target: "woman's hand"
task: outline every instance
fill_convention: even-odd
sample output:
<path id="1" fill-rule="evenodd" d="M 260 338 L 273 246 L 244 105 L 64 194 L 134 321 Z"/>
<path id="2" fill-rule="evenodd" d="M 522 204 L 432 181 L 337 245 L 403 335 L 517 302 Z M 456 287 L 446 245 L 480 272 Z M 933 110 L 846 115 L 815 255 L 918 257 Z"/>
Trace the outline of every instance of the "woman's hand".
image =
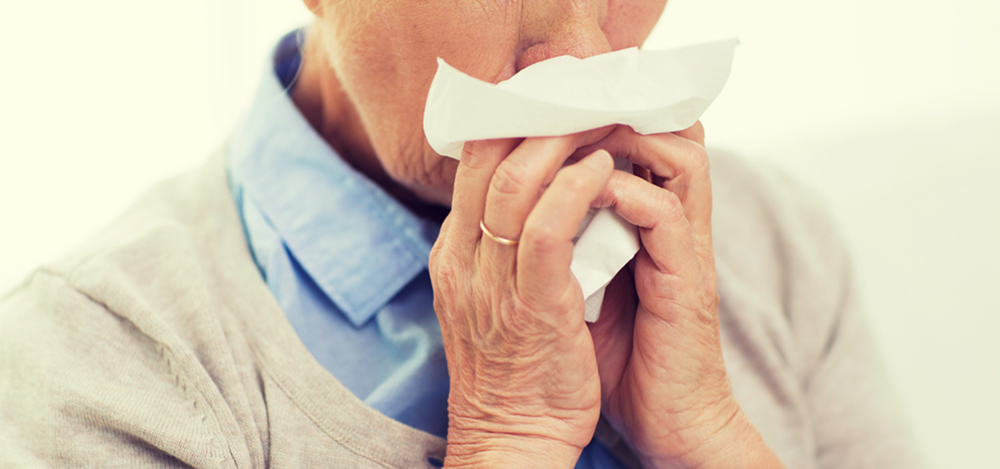
<path id="1" fill-rule="evenodd" d="M 615 156 L 627 158 L 642 168 L 637 173 L 649 176 L 651 183 L 640 177 L 616 171 L 595 204 L 614 207 L 618 214 L 639 227 L 641 246 L 632 270 L 623 270 L 607 288 L 600 320 L 590 326 L 601 378 L 603 412 L 614 428 L 624 435 L 647 467 L 783 467 L 742 413 L 732 394 L 723 361 L 719 336 L 718 303 L 711 225 L 712 196 L 708 160 L 703 144 L 703 129 L 700 123 L 678 133 L 641 136 L 627 127 L 619 127 L 602 141 L 580 149 L 580 154 L 605 149 Z"/>
<path id="2" fill-rule="evenodd" d="M 641 137 L 626 127 L 606 128 L 566 137 L 467 143 L 457 175 L 452 209 L 431 255 L 431 274 L 451 379 L 447 467 L 490 465 L 541 467 L 571 467 L 592 436 L 599 415 L 602 411 L 648 467 L 781 467 L 733 399 L 721 353 L 711 229 L 711 189 L 701 125 L 682 132 Z M 625 270 L 609 285 L 600 321 L 589 327 L 584 323 L 581 289 L 569 269 L 577 227 L 591 206 L 613 206 L 617 213 L 639 227 L 642 247 L 631 270 Z M 612 170 L 609 153 L 630 159 L 648 179 Z M 480 220 L 495 235 L 520 241 L 516 246 L 505 245 L 482 235 Z M 587 155 L 575 164 L 560 169 L 569 156 Z"/>
<path id="3" fill-rule="evenodd" d="M 451 380 L 446 467 L 572 467 L 592 437 L 600 413 L 601 387 L 592 339 L 583 319 L 584 304 L 580 287 L 570 270 L 574 236 L 592 201 L 605 189 L 614 169 L 609 153 L 600 150 L 563 169 L 563 162 L 580 147 L 596 142 L 612 131 L 606 128 L 565 137 L 468 142 L 457 173 L 451 213 L 445 221 L 431 254 L 430 267 L 436 310 L 441 326 Z M 480 221 L 496 236 L 520 240 L 516 245 L 506 245 L 484 236 Z"/>

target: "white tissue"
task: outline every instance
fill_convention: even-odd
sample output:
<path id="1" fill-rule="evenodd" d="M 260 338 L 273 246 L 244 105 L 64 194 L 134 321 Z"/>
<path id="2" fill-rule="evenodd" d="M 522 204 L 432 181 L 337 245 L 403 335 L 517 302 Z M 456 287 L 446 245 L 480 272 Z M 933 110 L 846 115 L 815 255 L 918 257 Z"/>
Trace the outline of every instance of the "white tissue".
<path id="1" fill-rule="evenodd" d="M 508 80 L 495 85 L 469 76 L 438 59 L 438 69 L 430 88 L 424 114 L 424 130 L 431 147 L 440 154 L 459 159 L 466 141 L 502 138 L 566 135 L 614 124 L 628 125 L 641 134 L 673 132 L 692 126 L 720 92 L 728 77 L 737 40 L 733 39 L 665 51 L 642 51 L 632 48 L 582 59 L 566 56 L 549 59 L 527 67 Z M 586 302 L 585 320 L 592 322 L 598 319 L 605 286 L 639 249 L 638 230 L 609 209 L 601 209 L 585 224 L 575 245 L 571 269 L 581 285 Z M 615 162 L 617 168 L 630 170 L 632 166 L 623 160 Z"/>

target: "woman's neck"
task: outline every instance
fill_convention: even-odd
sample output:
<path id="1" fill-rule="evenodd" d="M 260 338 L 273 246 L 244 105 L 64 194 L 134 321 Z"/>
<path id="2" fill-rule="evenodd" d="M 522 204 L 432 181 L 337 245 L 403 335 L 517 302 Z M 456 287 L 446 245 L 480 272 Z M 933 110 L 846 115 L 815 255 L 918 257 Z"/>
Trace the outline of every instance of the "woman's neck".
<path id="1" fill-rule="evenodd" d="M 436 204 L 430 204 L 422 200 L 411 191 L 391 178 L 384 169 L 364 128 L 359 114 L 348 94 L 343 88 L 321 47 L 317 47 L 314 36 L 308 33 L 302 49 L 302 65 L 292 92 L 292 100 L 305 118 L 343 160 L 377 184 L 398 201 L 419 216 L 440 222 L 447 216 L 449 209 Z"/>

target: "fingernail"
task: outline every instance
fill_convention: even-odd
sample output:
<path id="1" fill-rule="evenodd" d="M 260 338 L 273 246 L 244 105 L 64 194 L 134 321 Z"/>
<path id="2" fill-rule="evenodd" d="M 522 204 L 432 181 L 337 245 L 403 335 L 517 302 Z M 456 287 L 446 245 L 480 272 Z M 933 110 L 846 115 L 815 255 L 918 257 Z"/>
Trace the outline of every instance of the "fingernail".
<path id="1" fill-rule="evenodd" d="M 608 167 L 611 161 L 610 155 L 604 150 L 599 150 L 589 156 L 585 159 L 584 163 L 598 170 L 602 170 Z"/>

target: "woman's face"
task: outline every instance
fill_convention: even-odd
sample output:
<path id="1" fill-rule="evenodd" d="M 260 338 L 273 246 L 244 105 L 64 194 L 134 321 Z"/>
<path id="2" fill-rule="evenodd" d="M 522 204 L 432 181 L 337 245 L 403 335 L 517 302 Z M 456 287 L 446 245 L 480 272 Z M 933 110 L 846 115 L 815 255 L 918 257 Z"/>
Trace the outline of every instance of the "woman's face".
<path id="1" fill-rule="evenodd" d="M 457 162 L 439 155 L 431 149 L 424 136 L 422 122 L 425 98 L 436 69 L 436 57 L 441 57 L 456 68 L 475 77 L 494 83 L 507 79 L 523 68 L 541 60 L 562 55 L 584 57 L 641 45 L 662 13 L 666 0 L 306 0 L 307 5 L 316 13 L 320 44 L 339 83 L 379 161 L 389 176 L 427 201 L 449 205 Z"/>

